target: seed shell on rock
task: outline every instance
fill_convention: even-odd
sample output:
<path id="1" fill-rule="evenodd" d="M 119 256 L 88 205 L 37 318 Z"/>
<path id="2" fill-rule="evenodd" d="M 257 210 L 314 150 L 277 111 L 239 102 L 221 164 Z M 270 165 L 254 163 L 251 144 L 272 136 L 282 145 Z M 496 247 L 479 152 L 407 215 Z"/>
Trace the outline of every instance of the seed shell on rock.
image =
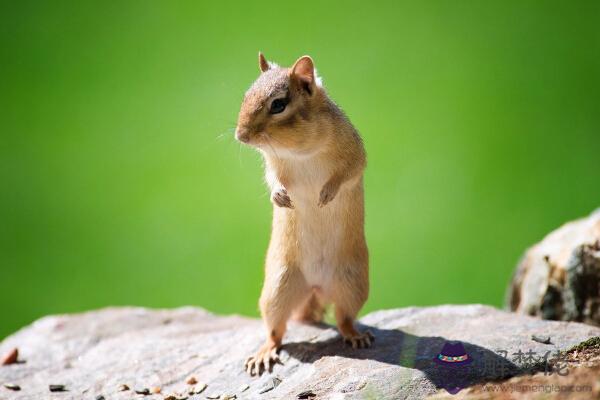
<path id="1" fill-rule="evenodd" d="M 313 397 L 316 397 L 316 395 L 313 391 L 309 390 L 301 392 L 297 395 L 297 399 L 309 399 Z"/>
<path id="2" fill-rule="evenodd" d="M 238 390 L 239 393 L 240 391 L 240 393 L 245 391 L 249 389 L 251 387 L 247 384 L 243 384 Z"/>
<path id="3" fill-rule="evenodd" d="M 8 389 L 14 391 L 20 391 L 21 389 L 21 387 L 19 385 L 11 383 L 5 383 L 3 386 Z"/>
<path id="4" fill-rule="evenodd" d="M 52 392 L 61 392 L 66 390 L 65 385 L 59 384 L 53 384 L 49 385 L 49 390 Z"/>

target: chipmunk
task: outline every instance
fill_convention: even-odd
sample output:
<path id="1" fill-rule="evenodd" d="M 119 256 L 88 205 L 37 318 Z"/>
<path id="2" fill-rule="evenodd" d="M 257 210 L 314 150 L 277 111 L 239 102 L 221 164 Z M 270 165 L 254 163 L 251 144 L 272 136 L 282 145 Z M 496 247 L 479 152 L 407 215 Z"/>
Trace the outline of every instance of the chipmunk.
<path id="1" fill-rule="evenodd" d="M 368 251 L 364 234 L 364 205 L 363 172 L 366 165 L 366 156 L 361 137 L 343 112 L 328 96 L 315 70 L 313 60 L 308 56 L 300 57 L 291 68 L 284 68 L 268 61 L 259 53 L 260 75 L 245 94 L 239 115 L 235 135 L 238 140 L 259 150 L 264 157 L 267 183 L 271 190 L 271 200 L 274 206 L 271 240 L 267 251 L 264 284 L 259 303 L 262 317 L 267 330 L 267 339 L 255 355 L 247 359 L 245 367 L 249 375 L 261 375 L 263 370 L 270 371 L 276 361 L 289 318 L 316 324 L 322 320 L 326 303 L 333 303 L 338 328 L 344 340 L 354 348 L 369 347 L 374 338 L 370 332 L 360 333 L 354 326 L 355 318 L 368 297 L 369 286 L 368 263 Z"/>

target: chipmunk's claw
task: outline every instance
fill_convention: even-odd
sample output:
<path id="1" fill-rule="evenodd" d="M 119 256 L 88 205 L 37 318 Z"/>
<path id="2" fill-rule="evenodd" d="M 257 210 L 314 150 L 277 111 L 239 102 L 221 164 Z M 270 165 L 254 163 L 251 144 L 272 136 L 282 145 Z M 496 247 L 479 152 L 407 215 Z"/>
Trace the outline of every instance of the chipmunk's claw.
<path id="1" fill-rule="evenodd" d="M 336 196 L 339 189 L 339 186 L 329 182 L 323 186 L 319 196 L 318 206 L 323 207 L 333 200 Z"/>
<path id="2" fill-rule="evenodd" d="M 277 191 L 274 191 L 271 195 L 271 201 L 276 205 L 280 207 L 288 208 L 292 209 L 294 208 L 290 198 L 288 194 L 287 193 L 286 189 L 281 189 Z"/>
<path id="3" fill-rule="evenodd" d="M 271 372 L 274 365 L 278 363 L 282 363 L 277 353 L 278 349 L 276 348 L 267 347 L 263 346 L 254 356 L 249 357 L 246 361 L 244 365 L 246 372 L 252 376 L 260 375 L 264 372 Z"/>
<path id="4" fill-rule="evenodd" d="M 348 336 L 344 337 L 344 342 L 350 346 L 354 349 L 361 348 L 367 348 L 371 347 L 372 343 L 375 339 L 374 335 L 370 331 L 366 331 L 361 334 L 359 333 L 352 336 Z"/>

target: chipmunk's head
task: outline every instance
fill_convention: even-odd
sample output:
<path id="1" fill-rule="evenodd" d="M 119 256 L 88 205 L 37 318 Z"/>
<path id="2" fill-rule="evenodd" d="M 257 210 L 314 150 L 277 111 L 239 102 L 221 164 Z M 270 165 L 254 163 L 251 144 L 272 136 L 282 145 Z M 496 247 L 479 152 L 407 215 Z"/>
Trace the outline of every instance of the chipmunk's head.
<path id="1" fill-rule="evenodd" d="M 318 112 L 326 97 L 321 86 L 320 78 L 316 74 L 312 59 L 308 56 L 304 56 L 298 59 L 291 68 L 283 68 L 266 60 L 262 53 L 259 53 L 259 65 L 261 74 L 245 94 L 240 111 L 235 135 L 238 140 L 266 151 L 288 150 L 292 152 L 299 152 L 311 150 L 318 139 L 318 135 L 316 119 Z"/>

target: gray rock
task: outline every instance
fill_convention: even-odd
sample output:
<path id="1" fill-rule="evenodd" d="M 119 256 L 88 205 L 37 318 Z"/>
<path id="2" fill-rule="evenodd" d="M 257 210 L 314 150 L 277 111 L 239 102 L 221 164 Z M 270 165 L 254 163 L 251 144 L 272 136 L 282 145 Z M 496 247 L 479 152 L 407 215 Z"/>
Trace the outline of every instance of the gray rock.
<path id="1" fill-rule="evenodd" d="M 281 355 L 284 364 L 275 366 L 273 373 L 252 379 L 243 369 L 244 360 L 260 346 L 265 336 L 259 320 L 234 316 L 215 316 L 203 310 L 189 307 L 172 310 L 151 310 L 139 308 L 111 308 L 75 315 L 45 317 L 4 340 L 0 345 L 0 355 L 16 346 L 25 362 L 0 367 L 0 383 L 9 382 L 21 386 L 22 391 L 16 392 L 0 387 L 0 399 L 30 399 L 51 398 L 47 385 L 57 382 L 65 385 L 67 392 L 51 394 L 57 399 L 92 399 L 101 394 L 108 399 L 143 398 L 130 391 L 119 391 L 119 385 L 126 384 L 131 388 L 159 386 L 163 393 L 142 397 L 146 399 L 162 399 L 172 393 L 187 393 L 186 379 L 192 375 L 209 386 L 203 394 L 191 395 L 189 399 L 205 399 L 208 394 L 236 394 L 238 399 L 293 399 L 302 392 L 313 391 L 319 399 L 419 399 L 446 386 L 467 386 L 475 383 L 526 372 L 528 368 L 540 368 L 540 362 L 531 363 L 514 355 L 530 351 L 539 357 L 574 345 L 593 336 L 600 336 L 600 328 L 577 323 L 547 321 L 506 312 L 482 305 L 465 305 L 398 309 L 371 313 L 361 319 L 361 329 L 369 329 L 377 336 L 372 348 L 353 350 L 343 344 L 336 330 L 328 325 L 310 326 L 291 323 Z M 462 341 L 473 363 L 466 367 L 450 368 L 432 362 L 448 340 Z M 551 337 L 551 344 L 542 344 L 531 340 L 532 335 Z M 271 390 L 258 394 L 274 377 L 282 381 Z M 245 383 L 250 389 L 238 393 Z"/>
<path id="2" fill-rule="evenodd" d="M 507 307 L 514 311 L 547 319 L 583 322 L 600 326 L 600 208 L 588 217 L 568 223 L 549 234 L 539 243 L 528 250 L 516 270 L 507 295 Z"/>

